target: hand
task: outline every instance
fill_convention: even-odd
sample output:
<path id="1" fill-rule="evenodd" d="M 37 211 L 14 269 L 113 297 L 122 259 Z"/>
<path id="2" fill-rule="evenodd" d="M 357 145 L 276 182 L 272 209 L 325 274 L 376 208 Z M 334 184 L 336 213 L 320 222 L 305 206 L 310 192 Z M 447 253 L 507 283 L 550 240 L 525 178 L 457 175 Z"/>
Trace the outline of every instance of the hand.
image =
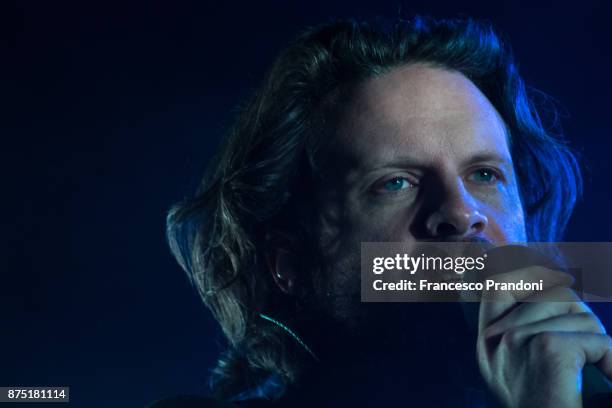
<path id="1" fill-rule="evenodd" d="M 608 378 L 612 378 L 612 343 L 602 324 L 586 304 L 580 301 L 577 295 L 568 287 L 573 282 L 570 275 L 540 267 L 529 267 L 491 277 L 498 282 L 536 281 L 543 279 L 543 291 L 531 292 L 498 291 L 485 293 L 480 306 L 477 353 L 480 370 L 489 388 L 504 407 L 573 408 L 582 406 L 581 393 L 581 370 L 586 363 L 595 364 Z"/>

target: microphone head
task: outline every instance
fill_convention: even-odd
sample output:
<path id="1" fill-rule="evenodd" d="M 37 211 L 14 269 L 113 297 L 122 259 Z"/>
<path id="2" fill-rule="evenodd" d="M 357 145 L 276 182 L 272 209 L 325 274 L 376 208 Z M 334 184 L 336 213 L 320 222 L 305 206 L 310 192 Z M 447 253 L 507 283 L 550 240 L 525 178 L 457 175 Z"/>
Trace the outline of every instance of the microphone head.
<path id="1" fill-rule="evenodd" d="M 552 269 L 560 269 L 560 266 L 552 258 L 533 248 L 523 245 L 514 244 L 502 246 L 494 247 L 485 252 L 487 257 L 486 268 L 482 271 L 485 275 L 481 278 L 486 278 L 497 274 L 506 273 L 515 270 L 533 266 L 540 266 Z"/>

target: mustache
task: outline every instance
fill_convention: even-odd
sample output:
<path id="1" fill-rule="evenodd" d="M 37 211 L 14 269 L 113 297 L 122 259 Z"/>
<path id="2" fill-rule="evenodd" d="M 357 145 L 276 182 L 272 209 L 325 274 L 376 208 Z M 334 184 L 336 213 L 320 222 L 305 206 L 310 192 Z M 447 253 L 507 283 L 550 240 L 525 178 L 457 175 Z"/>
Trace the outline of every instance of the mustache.
<path id="1" fill-rule="evenodd" d="M 488 246 L 492 247 L 495 246 L 491 241 L 483 237 L 442 237 L 444 238 L 428 239 L 421 239 L 416 242 L 429 243 L 448 243 L 446 242 L 455 243 L 468 243 L 479 244 L 484 246 Z"/>
<path id="2" fill-rule="evenodd" d="M 427 243 L 431 244 L 440 243 L 453 243 L 466 244 L 461 255 L 468 256 L 479 256 L 495 248 L 496 246 L 493 242 L 483 237 L 446 237 L 446 238 L 426 240 L 419 240 L 418 243 Z"/>

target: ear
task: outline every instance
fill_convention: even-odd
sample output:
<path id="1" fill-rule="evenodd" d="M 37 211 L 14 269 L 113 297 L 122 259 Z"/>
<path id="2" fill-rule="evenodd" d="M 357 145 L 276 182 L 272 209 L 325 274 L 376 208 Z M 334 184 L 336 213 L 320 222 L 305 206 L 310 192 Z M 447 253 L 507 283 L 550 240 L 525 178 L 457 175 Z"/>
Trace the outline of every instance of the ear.
<path id="1" fill-rule="evenodd" d="M 297 258 L 294 252 L 286 248 L 276 247 L 269 250 L 266 255 L 266 259 L 269 270 L 275 283 L 280 290 L 287 294 L 293 294 L 298 272 L 297 269 Z"/>

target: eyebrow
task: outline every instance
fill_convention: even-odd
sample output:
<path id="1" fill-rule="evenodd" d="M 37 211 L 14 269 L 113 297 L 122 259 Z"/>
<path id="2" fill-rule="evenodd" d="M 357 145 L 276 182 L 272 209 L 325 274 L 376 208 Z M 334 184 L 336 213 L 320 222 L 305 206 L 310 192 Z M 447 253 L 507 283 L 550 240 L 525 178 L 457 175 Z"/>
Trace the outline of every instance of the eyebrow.
<path id="1" fill-rule="evenodd" d="M 484 150 L 482 151 L 478 151 L 460 162 L 463 167 L 480 162 L 493 162 L 505 165 L 512 166 L 512 159 L 493 150 Z M 403 154 L 405 155 L 394 157 L 386 161 L 382 161 L 373 166 L 364 168 L 367 172 L 388 167 L 404 167 L 409 166 L 424 167 L 424 163 L 417 157 L 413 155 Z"/>
<path id="2" fill-rule="evenodd" d="M 502 155 L 495 151 L 486 150 L 476 153 L 465 160 L 462 163 L 464 166 L 480 162 L 496 162 L 501 164 L 505 164 L 511 166 L 513 162 L 511 157 L 507 157 Z"/>

